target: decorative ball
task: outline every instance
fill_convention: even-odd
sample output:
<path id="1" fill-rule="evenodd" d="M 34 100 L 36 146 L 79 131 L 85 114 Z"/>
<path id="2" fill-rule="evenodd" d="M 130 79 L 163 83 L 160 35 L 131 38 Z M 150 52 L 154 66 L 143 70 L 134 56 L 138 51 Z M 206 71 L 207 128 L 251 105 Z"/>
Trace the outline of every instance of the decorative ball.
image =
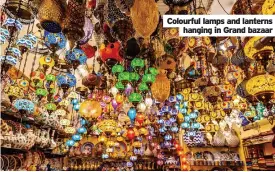
<path id="1" fill-rule="evenodd" d="M 80 141 L 81 140 L 81 136 L 78 134 L 76 134 L 72 136 L 72 139 L 75 141 Z"/>
<path id="2" fill-rule="evenodd" d="M 72 140 L 68 140 L 66 143 L 67 146 L 72 147 L 75 143 L 76 142 Z"/>
<path id="3" fill-rule="evenodd" d="M 77 131 L 79 134 L 83 134 L 87 132 L 87 129 L 84 127 L 82 127 L 77 130 Z"/>

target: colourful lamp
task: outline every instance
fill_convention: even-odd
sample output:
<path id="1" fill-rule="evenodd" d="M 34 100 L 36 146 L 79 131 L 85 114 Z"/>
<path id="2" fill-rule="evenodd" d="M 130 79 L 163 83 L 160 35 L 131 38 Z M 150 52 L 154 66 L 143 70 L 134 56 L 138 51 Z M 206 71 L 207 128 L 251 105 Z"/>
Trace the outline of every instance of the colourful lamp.
<path id="1" fill-rule="evenodd" d="M 122 72 L 124 71 L 124 67 L 122 65 L 118 64 L 116 66 L 115 64 L 112 68 L 112 73 L 116 75 L 117 75 Z"/>
<path id="2" fill-rule="evenodd" d="M 133 105 L 137 106 L 138 103 L 141 102 L 142 96 L 138 93 L 131 93 L 128 99 L 129 99 L 129 100 Z"/>
<path id="3" fill-rule="evenodd" d="M 134 58 L 131 62 L 131 67 L 136 70 L 138 70 L 144 67 L 145 65 L 144 60 L 143 60 L 139 58 Z"/>
<path id="4" fill-rule="evenodd" d="M 121 81 L 124 86 L 126 86 L 130 80 L 130 73 L 126 71 L 127 72 L 121 72 L 118 77 L 119 81 Z"/>

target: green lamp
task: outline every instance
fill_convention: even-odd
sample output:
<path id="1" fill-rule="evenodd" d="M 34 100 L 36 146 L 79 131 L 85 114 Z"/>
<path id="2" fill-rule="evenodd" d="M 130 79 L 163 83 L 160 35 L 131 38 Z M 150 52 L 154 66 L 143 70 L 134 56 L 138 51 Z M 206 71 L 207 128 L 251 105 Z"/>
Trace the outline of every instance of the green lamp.
<path id="1" fill-rule="evenodd" d="M 139 93 L 131 93 L 128 99 L 129 99 L 129 100 L 134 106 L 138 106 L 137 105 L 140 101 L 141 103 L 142 97 Z"/>
<path id="2" fill-rule="evenodd" d="M 146 83 L 142 82 L 143 83 L 140 83 L 138 88 L 142 93 L 146 93 L 149 89 L 148 85 Z"/>
<path id="3" fill-rule="evenodd" d="M 115 85 L 116 88 L 122 93 L 124 91 L 125 87 L 122 83 L 123 82 L 117 82 Z"/>
<path id="4" fill-rule="evenodd" d="M 131 62 L 131 67 L 136 70 L 138 70 L 144 67 L 145 65 L 144 60 L 143 60 L 139 58 L 134 58 Z"/>
<path id="5" fill-rule="evenodd" d="M 112 73 L 116 75 L 118 75 L 118 73 L 120 73 L 124 71 L 124 67 L 122 65 L 118 64 L 116 66 L 115 64 L 112 68 Z"/>
<path id="6" fill-rule="evenodd" d="M 147 74 L 144 75 L 142 79 L 142 83 L 143 82 L 149 85 L 150 87 L 152 83 L 155 82 L 155 76 L 152 74 L 147 73 Z"/>
<path id="7" fill-rule="evenodd" d="M 119 81 L 121 81 L 124 86 L 125 86 L 129 83 L 130 79 L 130 73 L 126 71 L 124 72 L 119 73 L 118 77 Z"/>
<path id="8" fill-rule="evenodd" d="M 39 100 L 43 99 L 41 98 L 47 96 L 48 92 L 47 90 L 42 88 L 38 88 L 36 91 L 36 95 L 38 96 Z"/>

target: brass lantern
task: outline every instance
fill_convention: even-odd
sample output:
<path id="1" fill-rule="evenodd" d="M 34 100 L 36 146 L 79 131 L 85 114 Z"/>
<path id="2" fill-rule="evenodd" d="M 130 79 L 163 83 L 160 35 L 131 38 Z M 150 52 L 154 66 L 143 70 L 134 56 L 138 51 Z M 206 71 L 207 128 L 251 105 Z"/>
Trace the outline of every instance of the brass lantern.
<path id="1" fill-rule="evenodd" d="M 163 102 L 169 97 L 170 93 L 170 82 L 165 73 L 167 72 L 164 70 L 160 70 L 160 72 L 156 77 L 156 79 L 154 83 L 152 84 L 151 89 L 153 96 L 157 101 Z"/>
<path id="2" fill-rule="evenodd" d="M 69 0 L 68 5 L 66 12 L 66 16 L 64 21 L 63 24 L 63 30 L 62 30 L 64 34 L 67 38 L 71 49 L 75 46 L 75 43 L 81 39 L 84 35 L 85 34 L 83 28 L 85 24 L 85 1 L 83 0 Z"/>
<path id="3" fill-rule="evenodd" d="M 61 32 L 61 24 L 65 13 L 66 3 L 64 0 L 42 0 L 41 4 L 38 11 L 38 17 L 42 28 L 49 32 L 53 33 L 57 33 Z"/>

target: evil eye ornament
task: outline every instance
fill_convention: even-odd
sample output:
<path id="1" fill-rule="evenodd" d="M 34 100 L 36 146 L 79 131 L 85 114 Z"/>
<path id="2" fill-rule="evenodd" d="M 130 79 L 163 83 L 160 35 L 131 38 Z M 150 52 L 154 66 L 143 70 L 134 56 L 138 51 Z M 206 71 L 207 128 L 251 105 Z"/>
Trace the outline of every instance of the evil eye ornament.
<path id="1" fill-rule="evenodd" d="M 200 128 L 200 124 L 198 123 L 192 123 L 191 128 L 194 129 L 199 129 Z"/>
<path id="2" fill-rule="evenodd" d="M 173 123 L 169 120 L 166 120 L 165 122 L 165 126 L 170 127 L 172 124 Z"/>
<path id="3" fill-rule="evenodd" d="M 172 123 L 175 123 L 177 121 L 176 118 L 172 117 L 168 120 Z"/>
<path id="4" fill-rule="evenodd" d="M 180 104 L 176 103 L 178 104 L 175 104 L 174 108 L 175 106 L 175 109 L 180 110 Z"/>
<path id="5" fill-rule="evenodd" d="M 163 127 L 159 129 L 160 134 L 161 133 L 165 133 L 167 131 L 166 127 Z"/>
<path id="6" fill-rule="evenodd" d="M 187 109 L 186 108 L 182 108 L 181 110 L 180 108 L 180 112 L 183 114 L 187 114 Z"/>
<path id="7" fill-rule="evenodd" d="M 184 119 L 184 121 L 189 122 L 191 118 L 189 117 L 191 116 L 185 116 Z"/>
<path id="8" fill-rule="evenodd" d="M 169 112 L 171 109 L 171 107 L 167 106 L 163 106 L 161 109 L 162 112 Z"/>
<path id="9" fill-rule="evenodd" d="M 179 130 L 177 126 L 173 126 L 173 128 L 172 126 L 170 130 L 174 133 L 177 133 Z"/>
<path id="10" fill-rule="evenodd" d="M 192 119 L 196 119 L 198 115 L 196 114 L 198 113 L 192 112 L 189 114 L 191 120 Z"/>
<path id="11" fill-rule="evenodd" d="M 173 116 L 177 116 L 178 114 L 178 110 L 176 109 L 172 109 L 170 112 L 171 115 Z"/>
<path id="12" fill-rule="evenodd" d="M 16 101 L 15 99 L 14 106 L 15 108 L 20 111 L 20 110 L 24 110 L 28 112 L 29 113 L 33 113 L 34 109 L 34 103 L 31 101 L 24 99 L 17 99 Z"/>
<path id="13" fill-rule="evenodd" d="M 183 103 L 183 107 L 186 108 L 188 107 L 188 102 L 186 101 L 184 102 Z"/>

